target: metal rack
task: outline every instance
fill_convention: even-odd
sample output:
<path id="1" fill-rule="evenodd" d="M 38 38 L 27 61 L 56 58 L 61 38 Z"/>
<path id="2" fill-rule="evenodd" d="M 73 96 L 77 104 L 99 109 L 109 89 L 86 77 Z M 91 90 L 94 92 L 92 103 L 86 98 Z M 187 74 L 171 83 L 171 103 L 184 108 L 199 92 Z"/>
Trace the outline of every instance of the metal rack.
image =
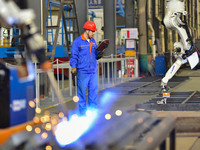
<path id="1" fill-rule="evenodd" d="M 53 52 L 48 52 L 47 55 L 50 56 L 51 56 L 51 61 L 53 61 L 54 60 L 57 43 L 59 34 L 60 26 L 60 22 L 62 22 L 61 28 L 62 30 L 62 43 L 63 47 L 65 45 L 67 46 L 68 54 L 70 53 L 71 44 L 73 39 L 72 40 L 72 36 L 75 37 L 79 35 L 78 20 L 77 21 L 76 5 L 75 0 L 62 0 L 58 1 L 48 0 L 47 3 L 47 9 L 49 12 L 49 14 L 47 18 L 47 24 L 46 28 L 47 32 L 47 46 L 48 44 L 48 35 L 50 32 L 53 43 L 52 41 L 53 46 L 52 51 Z M 57 25 L 55 26 L 53 26 L 52 9 L 51 7 L 55 7 L 60 9 L 56 9 L 56 10 L 58 14 Z M 53 35 L 53 30 L 55 30 L 55 35 Z M 50 25 L 48 25 L 48 21 L 50 20 Z"/>

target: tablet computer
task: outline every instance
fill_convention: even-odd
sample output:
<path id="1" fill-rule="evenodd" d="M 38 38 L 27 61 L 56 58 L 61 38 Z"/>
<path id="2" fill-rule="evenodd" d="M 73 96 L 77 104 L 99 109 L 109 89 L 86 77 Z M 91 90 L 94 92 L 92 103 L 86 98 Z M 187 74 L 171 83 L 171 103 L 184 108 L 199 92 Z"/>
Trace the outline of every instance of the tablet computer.
<path id="1" fill-rule="evenodd" d="M 109 43 L 109 39 L 105 39 L 97 46 L 97 50 L 102 51 L 108 47 Z"/>

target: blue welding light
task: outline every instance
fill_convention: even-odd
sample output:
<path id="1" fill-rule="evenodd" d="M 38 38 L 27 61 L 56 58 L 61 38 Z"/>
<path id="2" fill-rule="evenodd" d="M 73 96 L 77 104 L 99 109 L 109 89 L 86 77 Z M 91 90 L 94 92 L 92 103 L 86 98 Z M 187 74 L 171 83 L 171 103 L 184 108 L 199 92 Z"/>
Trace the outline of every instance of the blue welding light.
<path id="1" fill-rule="evenodd" d="M 97 112 L 96 110 L 90 113 L 87 113 L 86 116 L 70 118 L 72 119 L 68 121 L 64 120 L 59 123 L 56 127 L 55 133 L 55 137 L 58 144 L 62 147 L 64 147 L 75 142 L 76 141 L 85 133 L 91 128 L 97 117 Z"/>
<path id="2" fill-rule="evenodd" d="M 113 102 L 116 98 L 116 95 L 111 92 L 105 92 L 100 99 L 100 106 L 103 107 L 109 107 Z"/>

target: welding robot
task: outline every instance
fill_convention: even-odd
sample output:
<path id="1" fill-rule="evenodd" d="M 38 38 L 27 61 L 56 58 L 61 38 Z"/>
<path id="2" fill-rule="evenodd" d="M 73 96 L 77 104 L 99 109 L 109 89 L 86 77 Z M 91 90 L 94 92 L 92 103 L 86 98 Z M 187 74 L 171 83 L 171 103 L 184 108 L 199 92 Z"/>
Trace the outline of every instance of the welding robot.
<path id="1" fill-rule="evenodd" d="M 198 51 L 195 47 L 194 43 L 193 43 L 191 34 L 190 34 L 186 19 L 187 12 L 185 10 L 185 0 L 167 0 L 167 13 L 164 18 L 163 22 L 165 26 L 167 29 L 176 30 L 178 33 L 180 37 L 180 42 L 175 42 L 174 45 L 174 56 L 176 60 L 174 63 L 167 72 L 161 82 L 161 89 L 163 93 L 163 98 L 161 101 L 157 101 L 157 104 L 166 104 L 167 97 L 170 97 L 169 88 L 167 85 L 168 81 L 174 76 L 181 66 L 181 65 L 187 63 L 188 61 L 192 70 L 199 62 L 199 59 L 197 51 Z"/>
<path id="2" fill-rule="evenodd" d="M 40 64 L 41 69 L 46 73 L 50 82 L 51 87 L 59 103 L 60 103 L 61 110 L 67 117 L 67 109 L 63 102 L 64 100 L 61 93 L 57 88 L 57 84 L 54 76 L 52 72 L 52 65 L 48 59 L 45 54 L 45 49 L 44 42 L 41 35 L 40 35 L 34 22 L 35 16 L 35 12 L 31 9 L 20 9 L 18 5 L 14 1 L 10 0 L 0 0 L 0 22 L 1 26 L 5 27 L 9 27 L 13 25 L 18 26 L 21 30 L 21 34 L 23 42 L 24 40 L 26 50 L 25 53 L 25 61 L 18 61 L 17 67 L 10 69 L 4 64 L 0 63 L 0 94 L 5 98 L 1 99 L 1 103 L 0 107 L 1 111 L 0 118 L 1 121 L 0 128 L 4 128 L 12 126 L 31 120 L 34 116 L 29 117 L 23 114 L 27 113 L 26 107 L 28 107 L 28 100 L 34 100 L 35 95 L 33 86 L 34 84 L 35 72 L 32 61 L 32 56 L 36 56 L 37 60 Z M 3 124 L 2 121 L 6 121 Z M 24 117 L 25 119 L 21 119 Z M 28 96 L 21 96 L 26 95 Z"/>
<path id="3" fill-rule="evenodd" d="M 26 47 L 26 56 L 25 60 L 21 58 L 17 59 L 17 67 L 7 67 L 4 63 L 0 63 L 0 92 L 1 98 L 0 113 L 0 118 L 1 122 L 0 124 L 0 128 L 5 128 L 17 125 L 32 120 L 35 115 L 35 109 L 28 106 L 28 101 L 33 101 L 35 98 L 35 84 L 34 80 L 35 76 L 34 68 L 31 59 L 32 55 L 35 55 L 43 70 L 48 70 L 52 68 L 50 63 L 45 55 L 45 49 L 42 37 L 38 32 L 36 26 L 33 21 L 35 17 L 33 10 L 29 9 L 25 9 L 21 10 L 14 1 L 10 1 L 0 0 L 0 22 L 1 26 L 6 27 L 11 27 L 12 25 L 16 25 L 21 29 L 22 37 Z"/>

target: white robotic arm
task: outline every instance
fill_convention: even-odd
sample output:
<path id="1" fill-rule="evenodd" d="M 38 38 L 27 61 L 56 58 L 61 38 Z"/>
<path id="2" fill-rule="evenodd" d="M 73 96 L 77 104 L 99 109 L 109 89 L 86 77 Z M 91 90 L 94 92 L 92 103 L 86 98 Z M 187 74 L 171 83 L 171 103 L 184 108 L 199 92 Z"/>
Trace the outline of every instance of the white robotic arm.
<path id="1" fill-rule="evenodd" d="M 32 23 L 32 22 L 35 18 L 35 16 L 33 10 L 29 9 L 26 9 L 22 10 L 12 1 L 0 0 L 0 24 L 5 27 L 5 26 L 18 25 L 24 25 Z"/>
<path id="2" fill-rule="evenodd" d="M 47 60 L 47 58 L 45 54 L 45 48 L 44 43 L 42 37 L 38 32 L 37 28 L 34 22 L 35 16 L 34 11 L 31 9 L 20 9 L 16 4 L 16 3 L 11 0 L 0 0 L 0 24 L 5 27 L 12 26 L 10 25 L 15 25 L 19 27 L 21 29 L 22 37 L 25 42 L 27 49 L 27 57 L 30 58 L 32 54 L 36 55 L 36 56 L 38 60 L 41 64 L 42 69 L 47 70 L 51 69 L 51 65 Z"/>
<path id="3" fill-rule="evenodd" d="M 187 14 L 187 12 L 185 10 L 185 0 L 167 0 L 167 14 L 166 14 L 164 19 L 164 23 L 167 29 L 177 30 L 181 39 L 181 41 L 183 44 L 184 51 L 185 50 L 189 50 L 191 45 L 191 37 L 189 32 L 188 29 L 186 22 L 182 20 Z"/>
<path id="4" fill-rule="evenodd" d="M 35 16 L 33 10 L 29 9 L 21 9 L 11 0 L 0 0 L 0 24 L 4 26 L 4 27 L 7 26 L 16 25 L 21 29 L 22 37 L 26 45 L 27 49 L 26 56 L 26 60 L 31 58 L 31 55 L 34 54 L 41 65 L 41 68 L 45 71 L 46 71 L 48 77 L 52 88 L 56 97 L 60 104 L 61 109 L 67 117 L 68 115 L 68 111 L 66 107 L 66 105 L 64 105 L 64 99 L 61 92 L 58 89 L 57 83 L 52 72 L 52 66 L 45 54 L 45 49 L 44 42 L 41 35 L 38 33 L 37 28 L 34 22 Z M 33 65 L 32 64 L 30 65 L 30 60 L 27 61 L 28 67 Z"/>
<path id="5" fill-rule="evenodd" d="M 178 70 L 182 64 L 186 63 L 188 60 L 187 58 L 191 55 L 196 52 L 194 47 L 190 33 L 186 22 L 185 21 L 185 17 L 187 14 L 187 12 L 185 10 L 185 0 L 167 0 L 167 13 L 164 18 L 164 24 L 167 29 L 176 30 L 178 33 L 181 39 L 181 41 L 180 42 L 176 42 L 174 43 L 175 57 L 177 59 L 176 61 L 167 72 L 165 76 L 162 80 L 161 84 L 163 92 L 167 90 L 167 84 L 169 80 L 173 77 Z M 199 57 L 195 58 L 198 59 L 198 58 Z"/>

